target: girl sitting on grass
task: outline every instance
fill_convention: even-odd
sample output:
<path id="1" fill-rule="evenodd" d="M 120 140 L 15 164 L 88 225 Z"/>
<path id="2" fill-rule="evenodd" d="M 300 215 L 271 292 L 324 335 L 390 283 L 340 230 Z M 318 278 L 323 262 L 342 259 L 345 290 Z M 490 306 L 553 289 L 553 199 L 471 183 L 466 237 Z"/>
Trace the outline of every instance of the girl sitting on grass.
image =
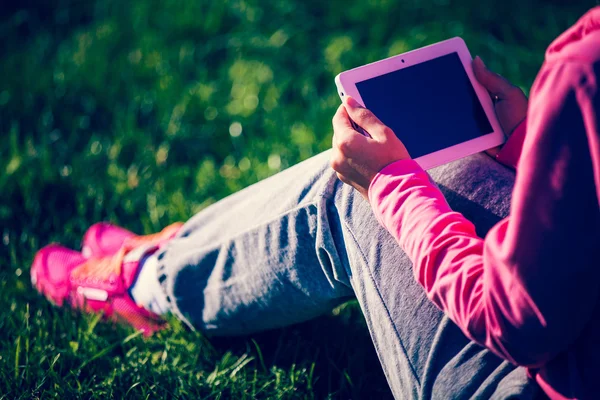
<path id="1" fill-rule="evenodd" d="M 521 91 L 488 69 L 478 57 L 472 64 L 477 78 L 495 99 L 495 110 L 505 132 L 512 134 L 502 149 L 490 152 L 496 160 L 482 153 L 429 171 L 437 186 L 413 160 L 393 132 L 350 97 L 333 116 L 333 149 L 235 194 L 193 216 L 186 224 L 173 224 L 156 235 L 140 236 L 108 223 L 94 224 L 84 236 L 82 252 L 51 244 L 38 252 L 31 270 L 32 284 L 52 302 L 91 312 L 102 312 L 112 320 L 121 320 L 149 334 L 166 327 L 162 316 L 171 312 L 192 328 L 214 335 L 241 335 L 311 319 L 353 296 L 358 298 L 390 387 L 397 398 L 513 398 L 591 399 L 600 397 L 600 267 L 600 119 L 600 6 L 588 13 L 549 47 L 545 61 L 532 89 L 529 104 Z M 351 119 L 373 136 L 365 138 L 353 129 Z M 516 175 L 495 160 L 518 170 Z"/>

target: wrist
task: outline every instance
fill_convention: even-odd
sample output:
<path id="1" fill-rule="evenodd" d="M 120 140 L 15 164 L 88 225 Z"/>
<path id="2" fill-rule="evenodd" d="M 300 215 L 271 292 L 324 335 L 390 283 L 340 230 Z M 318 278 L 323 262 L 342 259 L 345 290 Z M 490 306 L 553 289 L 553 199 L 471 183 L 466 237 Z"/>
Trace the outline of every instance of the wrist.
<path id="1" fill-rule="evenodd" d="M 495 155 L 494 158 L 499 162 L 511 168 L 516 169 L 521 154 L 526 132 L 527 118 L 524 118 L 515 128 L 504 144 Z"/>

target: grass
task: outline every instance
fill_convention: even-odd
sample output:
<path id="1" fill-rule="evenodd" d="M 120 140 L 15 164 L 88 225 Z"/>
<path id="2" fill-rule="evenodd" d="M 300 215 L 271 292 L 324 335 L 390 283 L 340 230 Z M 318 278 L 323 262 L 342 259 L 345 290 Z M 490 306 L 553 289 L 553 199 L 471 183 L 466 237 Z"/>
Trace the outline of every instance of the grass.
<path id="1" fill-rule="evenodd" d="M 525 89 L 530 86 L 549 42 L 595 2 L 525 0 L 406 0 L 399 2 L 373 0 L 358 2 L 301 0 L 257 1 L 50 0 L 45 2 L 5 2 L 0 11 L 0 132 L 0 399 L 65 398 L 385 398 L 391 397 L 357 304 L 352 301 L 320 319 L 280 330 L 234 339 L 209 339 L 172 321 L 174 329 L 145 340 L 130 329 L 103 324 L 97 317 L 76 315 L 68 310 L 55 308 L 38 296 L 29 284 L 29 267 L 36 250 L 53 240 L 78 249 L 83 232 L 94 221 L 109 220 L 141 233 L 150 233 L 169 223 L 185 219 L 223 197 L 330 147 L 330 120 L 338 103 L 332 77 L 342 70 L 458 35 L 491 67 Z"/>

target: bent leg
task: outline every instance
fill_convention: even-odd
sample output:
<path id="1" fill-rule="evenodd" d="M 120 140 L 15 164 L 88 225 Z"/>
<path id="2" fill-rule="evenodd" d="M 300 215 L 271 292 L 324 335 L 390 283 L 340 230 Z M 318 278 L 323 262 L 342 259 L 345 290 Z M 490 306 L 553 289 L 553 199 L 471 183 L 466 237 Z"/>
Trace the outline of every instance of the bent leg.
<path id="1" fill-rule="evenodd" d="M 486 349 L 469 341 L 454 323 L 428 300 L 423 289 L 414 279 L 411 262 L 389 233 L 377 223 L 368 204 L 355 191 L 344 189 L 336 195 L 336 206 L 339 210 L 343 238 L 348 255 L 350 280 L 361 305 L 386 376 L 396 398 L 435 398 L 439 399 L 458 398 L 532 398 L 539 388 L 526 377 L 525 371 L 502 360 Z M 429 171 L 431 176 L 439 186 L 453 209 L 462 213 L 477 225 L 479 235 L 484 235 L 490 227 L 508 214 L 514 174 L 484 154 L 478 154 Z"/>
<path id="2" fill-rule="evenodd" d="M 330 232 L 331 219 L 336 218 L 327 208 L 337 186 L 337 179 L 329 168 L 329 153 L 323 153 L 232 195 L 200 212 L 185 224 L 179 235 L 158 257 L 166 277 L 164 284 L 172 301 L 174 312 L 190 326 L 215 335 L 239 335 L 283 326 L 315 318 L 354 295 Z"/>
<path id="3" fill-rule="evenodd" d="M 233 195 L 199 213 L 184 226 L 179 237 L 158 254 L 164 276 L 164 283 L 175 313 L 189 325 L 215 335 L 238 335 L 287 325 L 316 317 L 353 295 L 357 296 L 392 391 L 397 398 L 443 398 L 486 397 L 514 394 L 526 399 L 535 388 L 524 373 L 471 342 L 428 300 L 412 274 L 412 264 L 388 232 L 378 224 L 367 202 L 353 189 L 340 183 L 329 166 L 328 151 Z M 473 221 L 482 235 L 508 212 L 514 175 L 485 155 L 479 154 L 433 170 L 430 174 L 445 194 L 451 206 Z"/>

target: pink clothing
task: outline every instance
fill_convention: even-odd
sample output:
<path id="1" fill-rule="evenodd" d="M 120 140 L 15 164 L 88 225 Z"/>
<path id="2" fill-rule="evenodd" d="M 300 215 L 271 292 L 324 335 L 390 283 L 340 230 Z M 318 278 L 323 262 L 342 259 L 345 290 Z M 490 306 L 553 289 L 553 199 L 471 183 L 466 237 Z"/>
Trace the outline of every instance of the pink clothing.
<path id="1" fill-rule="evenodd" d="M 503 146 L 496 156 L 496 159 L 503 164 L 512 168 L 515 169 L 519 161 L 524 142 L 527 125 L 527 121 L 523 120 L 514 130 L 510 138 Z"/>
<path id="2" fill-rule="evenodd" d="M 517 129 L 498 157 L 501 161 L 518 166 L 510 215 L 491 229 L 484 240 L 477 236 L 473 224 L 449 208 L 441 192 L 431 184 L 425 172 L 412 160 L 401 160 L 387 166 L 374 178 L 369 191 L 371 205 L 380 223 L 390 231 L 414 263 L 414 274 L 430 299 L 448 315 L 468 337 L 514 363 L 525 367 L 551 399 L 600 398 L 600 121 L 598 116 L 600 109 L 600 7 L 595 7 L 548 48 L 545 62 L 532 88 L 527 122 Z"/>

